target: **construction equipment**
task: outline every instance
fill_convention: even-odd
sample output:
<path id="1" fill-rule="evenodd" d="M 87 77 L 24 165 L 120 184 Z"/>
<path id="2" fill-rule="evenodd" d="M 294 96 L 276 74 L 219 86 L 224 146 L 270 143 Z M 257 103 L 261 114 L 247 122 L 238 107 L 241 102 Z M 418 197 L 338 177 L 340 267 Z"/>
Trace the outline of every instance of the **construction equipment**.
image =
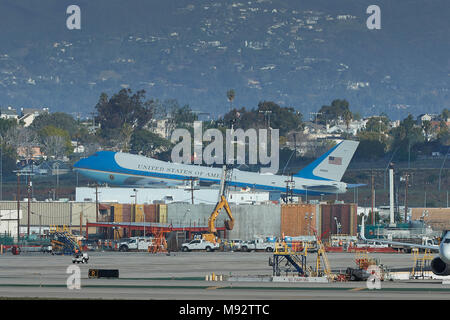
<path id="1" fill-rule="evenodd" d="M 430 250 L 426 249 L 422 257 L 419 256 L 419 250 L 418 248 L 414 248 L 412 249 L 413 259 L 414 263 L 410 274 L 410 279 L 420 279 L 431 278 L 432 275 L 431 266 L 430 264 L 434 257 L 431 254 Z"/>
<path id="2" fill-rule="evenodd" d="M 317 233 L 315 229 L 311 227 L 317 240 L 317 249 L 316 266 L 315 270 L 311 268 L 309 268 L 309 272 L 311 276 L 319 277 L 325 275 L 328 279 L 330 281 L 334 280 L 334 276 L 331 272 L 330 264 L 328 259 L 326 253 L 325 247 L 321 239 L 323 235 L 320 237 L 317 236 Z M 321 262 L 322 259 L 322 264 Z"/>
<path id="3" fill-rule="evenodd" d="M 346 275 L 346 280 L 353 281 L 366 281 L 371 276 L 371 272 L 369 272 L 371 266 L 380 266 L 377 260 L 368 256 L 367 250 L 362 252 L 356 252 L 356 256 L 355 261 L 357 268 L 353 268 L 349 267 L 346 270 L 345 277 Z"/>
<path id="4" fill-rule="evenodd" d="M 69 230 L 65 225 L 61 228 L 54 225 L 50 227 L 49 233 L 52 238 L 51 242 L 52 246 L 52 254 L 72 254 L 81 251 L 81 248 L 76 238 Z"/>
<path id="5" fill-rule="evenodd" d="M 219 198 L 214 210 L 211 215 L 208 221 L 208 233 L 203 234 L 202 237 L 204 240 L 209 241 L 215 243 L 221 241 L 218 238 L 217 230 L 215 226 L 215 222 L 221 210 L 224 208 L 230 220 L 225 220 L 225 226 L 227 230 L 232 230 L 234 226 L 234 219 L 232 215 L 230 207 L 226 198 L 226 182 L 231 176 L 231 170 L 224 164 L 222 175 L 219 194 Z"/>
<path id="6" fill-rule="evenodd" d="M 168 230 L 163 230 L 160 228 L 152 228 L 151 231 L 154 236 L 151 243 L 148 247 L 148 252 L 151 253 L 156 253 L 167 252 L 167 248 L 166 233 L 171 232 Z"/>
<path id="7" fill-rule="evenodd" d="M 303 252 L 297 252 L 290 248 L 284 241 L 281 243 L 276 243 L 275 250 L 273 256 L 273 260 L 269 258 L 269 265 L 273 267 L 273 276 L 280 276 L 282 272 L 286 272 L 286 276 L 290 272 L 296 272 L 298 276 L 306 276 L 306 259 L 307 251 L 306 246 Z M 290 268 L 293 267 L 294 269 Z"/>

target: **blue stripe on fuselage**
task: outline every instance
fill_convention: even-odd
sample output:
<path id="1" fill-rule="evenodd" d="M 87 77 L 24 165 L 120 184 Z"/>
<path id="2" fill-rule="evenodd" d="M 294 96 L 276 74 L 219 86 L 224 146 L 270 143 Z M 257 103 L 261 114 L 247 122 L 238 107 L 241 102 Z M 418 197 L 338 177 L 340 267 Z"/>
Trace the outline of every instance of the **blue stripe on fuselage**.
<path id="1" fill-rule="evenodd" d="M 152 172 L 136 170 L 124 168 L 118 165 L 114 157 L 117 152 L 109 151 L 100 151 L 95 154 L 87 158 L 81 159 L 74 164 L 74 169 L 79 171 L 83 174 L 96 180 L 118 185 L 125 183 L 125 181 L 129 176 L 137 178 L 162 179 L 182 181 L 191 178 L 189 176 L 156 172 Z M 286 188 L 255 184 L 229 181 L 227 181 L 227 185 L 243 188 L 248 187 L 261 190 L 272 191 L 286 191 Z M 293 193 L 298 194 L 307 194 L 311 195 L 332 194 L 329 192 L 321 192 L 299 189 L 292 189 Z M 219 183 L 221 179 L 199 178 L 202 182 Z M 113 180 L 109 179 L 111 175 L 115 176 Z"/>

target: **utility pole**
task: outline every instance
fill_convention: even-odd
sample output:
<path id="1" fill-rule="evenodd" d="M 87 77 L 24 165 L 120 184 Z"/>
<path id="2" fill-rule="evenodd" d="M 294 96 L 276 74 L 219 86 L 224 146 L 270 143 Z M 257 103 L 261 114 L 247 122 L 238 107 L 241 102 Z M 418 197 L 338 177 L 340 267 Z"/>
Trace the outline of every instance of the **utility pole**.
<path id="1" fill-rule="evenodd" d="M 198 181 L 198 178 L 196 177 L 192 177 L 192 176 L 188 178 L 189 182 L 189 188 L 186 188 L 186 191 L 190 191 L 191 193 L 191 203 L 194 204 L 194 192 L 195 190 L 199 190 L 199 188 L 195 187 L 195 181 Z"/>
<path id="2" fill-rule="evenodd" d="M 98 197 L 98 183 L 96 183 L 95 186 L 96 202 L 96 223 L 98 223 L 99 204 Z M 98 233 L 98 229 L 96 226 L 96 234 Z"/>
<path id="3" fill-rule="evenodd" d="M 80 229 L 79 233 L 80 231 L 80 236 L 82 236 L 82 229 L 83 223 L 82 225 L 83 215 L 83 211 L 81 211 L 80 214 L 80 224 L 79 229 Z"/>
<path id="4" fill-rule="evenodd" d="M 28 206 L 27 211 L 28 209 L 27 226 L 27 235 L 29 239 L 30 233 L 30 215 L 31 209 L 30 211 L 31 203 L 31 198 L 30 200 L 31 194 L 31 187 L 32 187 L 30 179 L 28 179 L 27 192 L 27 198 Z"/>
<path id="5" fill-rule="evenodd" d="M 286 196 L 285 201 L 286 203 L 291 202 L 292 204 L 293 200 L 293 190 L 295 183 L 293 179 L 293 175 L 294 174 L 290 173 L 290 179 L 285 180 L 286 184 Z"/>
<path id="6" fill-rule="evenodd" d="M 19 244 L 20 232 L 20 174 L 18 170 L 17 173 L 17 238 Z"/>
<path id="7" fill-rule="evenodd" d="M 374 174 L 372 170 L 371 175 L 371 224 L 374 225 Z"/>
<path id="8" fill-rule="evenodd" d="M 408 194 L 409 180 L 409 175 L 407 172 L 405 175 L 405 207 L 404 220 L 405 224 L 407 220 L 408 206 Z"/>

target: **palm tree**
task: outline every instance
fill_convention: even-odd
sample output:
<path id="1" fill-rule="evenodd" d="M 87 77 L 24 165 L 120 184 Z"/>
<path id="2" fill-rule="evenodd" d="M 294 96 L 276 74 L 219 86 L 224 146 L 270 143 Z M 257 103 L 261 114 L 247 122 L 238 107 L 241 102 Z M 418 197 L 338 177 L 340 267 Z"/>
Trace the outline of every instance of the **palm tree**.
<path id="1" fill-rule="evenodd" d="M 231 89 L 227 91 L 227 97 L 230 102 L 230 112 L 232 109 L 232 103 L 235 97 L 235 91 L 232 89 Z"/>

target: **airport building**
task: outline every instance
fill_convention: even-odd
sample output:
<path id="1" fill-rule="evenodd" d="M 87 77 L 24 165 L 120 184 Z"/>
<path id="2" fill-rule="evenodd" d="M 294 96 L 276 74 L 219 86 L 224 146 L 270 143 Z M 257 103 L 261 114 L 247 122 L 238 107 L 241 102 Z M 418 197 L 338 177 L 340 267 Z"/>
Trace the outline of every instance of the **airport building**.
<path id="1" fill-rule="evenodd" d="M 101 187 L 97 188 L 87 187 L 77 187 L 75 201 L 78 202 L 87 202 L 118 203 L 125 204 L 129 203 L 144 204 L 154 204 L 161 203 L 165 204 L 174 203 L 214 204 L 218 201 L 219 188 L 194 188 L 194 190 L 185 187 L 161 188 L 138 188 L 112 187 Z M 280 200 L 280 192 L 262 192 L 233 190 L 229 190 L 227 199 L 229 203 L 242 204 L 258 204 L 267 203 L 272 201 L 276 202 Z"/>
<path id="2" fill-rule="evenodd" d="M 176 202 L 165 204 L 143 204 L 108 202 L 79 202 L 68 201 L 64 202 L 30 201 L 30 214 L 28 214 L 28 202 L 20 202 L 20 230 L 21 236 L 26 235 L 28 231 L 28 215 L 30 220 L 30 234 L 36 237 L 40 234 L 45 235 L 51 226 L 67 226 L 73 234 L 89 235 L 109 239 L 118 239 L 122 237 L 131 235 L 126 228 L 98 227 L 95 223 L 125 224 L 129 226 L 145 223 L 149 225 L 155 223 L 183 226 L 187 228 L 197 226 L 206 226 L 216 204 L 204 203 L 196 204 Z M 235 221 L 234 228 L 219 235 L 225 238 L 248 240 L 260 236 L 269 236 L 273 237 L 311 235 L 313 228 L 320 234 L 326 231 L 330 234 L 343 234 L 356 235 L 356 217 L 357 208 L 355 204 L 297 204 L 281 205 L 270 201 L 262 204 L 242 204 L 230 203 L 231 210 Z M 0 221 L 0 231 L 14 237 L 17 235 L 17 201 L 0 201 L 0 207 L 5 218 Z M 224 229 L 224 221 L 228 219 L 225 213 L 221 212 L 216 221 L 216 227 Z M 134 236 L 143 233 L 133 232 Z"/>

